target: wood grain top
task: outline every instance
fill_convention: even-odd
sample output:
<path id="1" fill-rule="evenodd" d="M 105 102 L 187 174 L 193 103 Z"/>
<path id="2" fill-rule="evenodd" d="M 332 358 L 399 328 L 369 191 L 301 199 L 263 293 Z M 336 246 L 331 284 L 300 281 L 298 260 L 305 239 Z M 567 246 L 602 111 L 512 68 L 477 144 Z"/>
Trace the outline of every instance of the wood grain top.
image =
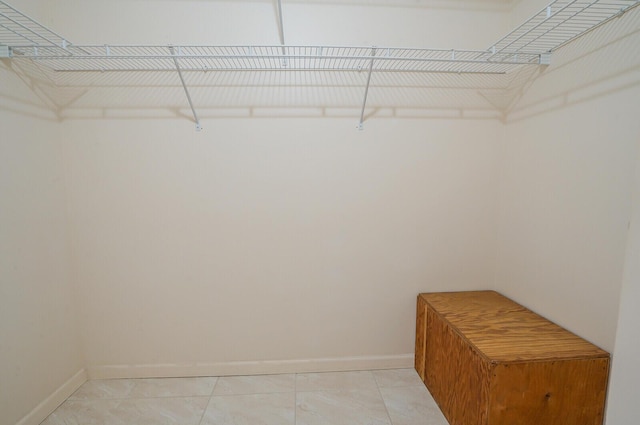
<path id="1" fill-rule="evenodd" d="M 498 293 L 493 291 L 472 291 L 470 292 L 426 293 L 420 295 L 432 310 L 448 322 L 464 338 L 477 348 L 480 353 L 492 361 L 501 362 L 533 361 L 609 357 L 607 352 Z"/>

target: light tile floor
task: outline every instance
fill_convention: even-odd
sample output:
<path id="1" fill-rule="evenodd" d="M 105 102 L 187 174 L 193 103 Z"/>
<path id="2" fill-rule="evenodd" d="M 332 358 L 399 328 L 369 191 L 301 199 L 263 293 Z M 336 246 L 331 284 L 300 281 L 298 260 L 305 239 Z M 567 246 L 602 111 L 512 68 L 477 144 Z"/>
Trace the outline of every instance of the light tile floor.
<path id="1" fill-rule="evenodd" d="M 414 370 L 410 369 L 389 370 L 222 377 L 96 380 L 88 381 L 44 421 L 42 425 L 300 425 L 448 425 L 444 417 Z"/>

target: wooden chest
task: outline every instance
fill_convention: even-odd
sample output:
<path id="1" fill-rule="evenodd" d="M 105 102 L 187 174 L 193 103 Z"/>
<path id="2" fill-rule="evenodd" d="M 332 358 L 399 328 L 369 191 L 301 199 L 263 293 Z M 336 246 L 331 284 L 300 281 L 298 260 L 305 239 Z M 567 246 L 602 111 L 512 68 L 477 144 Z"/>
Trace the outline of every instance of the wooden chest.
<path id="1" fill-rule="evenodd" d="M 415 368 L 451 425 L 601 425 L 603 420 L 609 365 L 608 353 L 496 292 L 490 291 L 447 293 L 427 293 L 418 295 L 417 311 Z"/>

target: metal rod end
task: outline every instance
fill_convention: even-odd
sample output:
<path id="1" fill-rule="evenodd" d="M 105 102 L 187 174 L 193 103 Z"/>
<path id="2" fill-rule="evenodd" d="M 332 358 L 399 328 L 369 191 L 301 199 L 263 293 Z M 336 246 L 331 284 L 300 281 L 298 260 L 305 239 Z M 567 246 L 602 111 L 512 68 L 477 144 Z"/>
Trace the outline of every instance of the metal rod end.
<path id="1" fill-rule="evenodd" d="M 5 45 L 0 45 L 0 58 L 10 58 L 12 55 L 12 51 L 10 47 Z"/>
<path id="2" fill-rule="evenodd" d="M 540 54 L 539 64 L 542 65 L 550 65 L 551 63 L 551 53 L 547 52 L 548 53 L 544 53 Z"/>

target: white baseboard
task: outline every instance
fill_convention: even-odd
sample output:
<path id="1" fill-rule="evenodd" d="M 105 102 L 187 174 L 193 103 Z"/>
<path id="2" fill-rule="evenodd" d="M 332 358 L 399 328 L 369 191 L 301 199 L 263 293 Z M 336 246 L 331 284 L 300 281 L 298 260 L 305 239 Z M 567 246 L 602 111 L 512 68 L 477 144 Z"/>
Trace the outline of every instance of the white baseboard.
<path id="1" fill-rule="evenodd" d="M 410 368 L 414 366 L 414 354 L 406 354 L 402 355 L 355 357 L 268 361 L 254 361 L 186 364 L 158 364 L 136 365 L 113 365 L 95 366 L 87 368 L 89 379 L 144 378 L 170 377 L 210 376 L 255 375 L 264 374 L 297 373 L 384 369 L 403 368 Z"/>
<path id="2" fill-rule="evenodd" d="M 30 412 L 19 421 L 15 425 L 38 425 L 43 421 L 59 406 L 85 382 L 87 381 L 88 377 L 86 370 L 82 369 L 63 384 L 49 396 L 39 404 Z"/>

